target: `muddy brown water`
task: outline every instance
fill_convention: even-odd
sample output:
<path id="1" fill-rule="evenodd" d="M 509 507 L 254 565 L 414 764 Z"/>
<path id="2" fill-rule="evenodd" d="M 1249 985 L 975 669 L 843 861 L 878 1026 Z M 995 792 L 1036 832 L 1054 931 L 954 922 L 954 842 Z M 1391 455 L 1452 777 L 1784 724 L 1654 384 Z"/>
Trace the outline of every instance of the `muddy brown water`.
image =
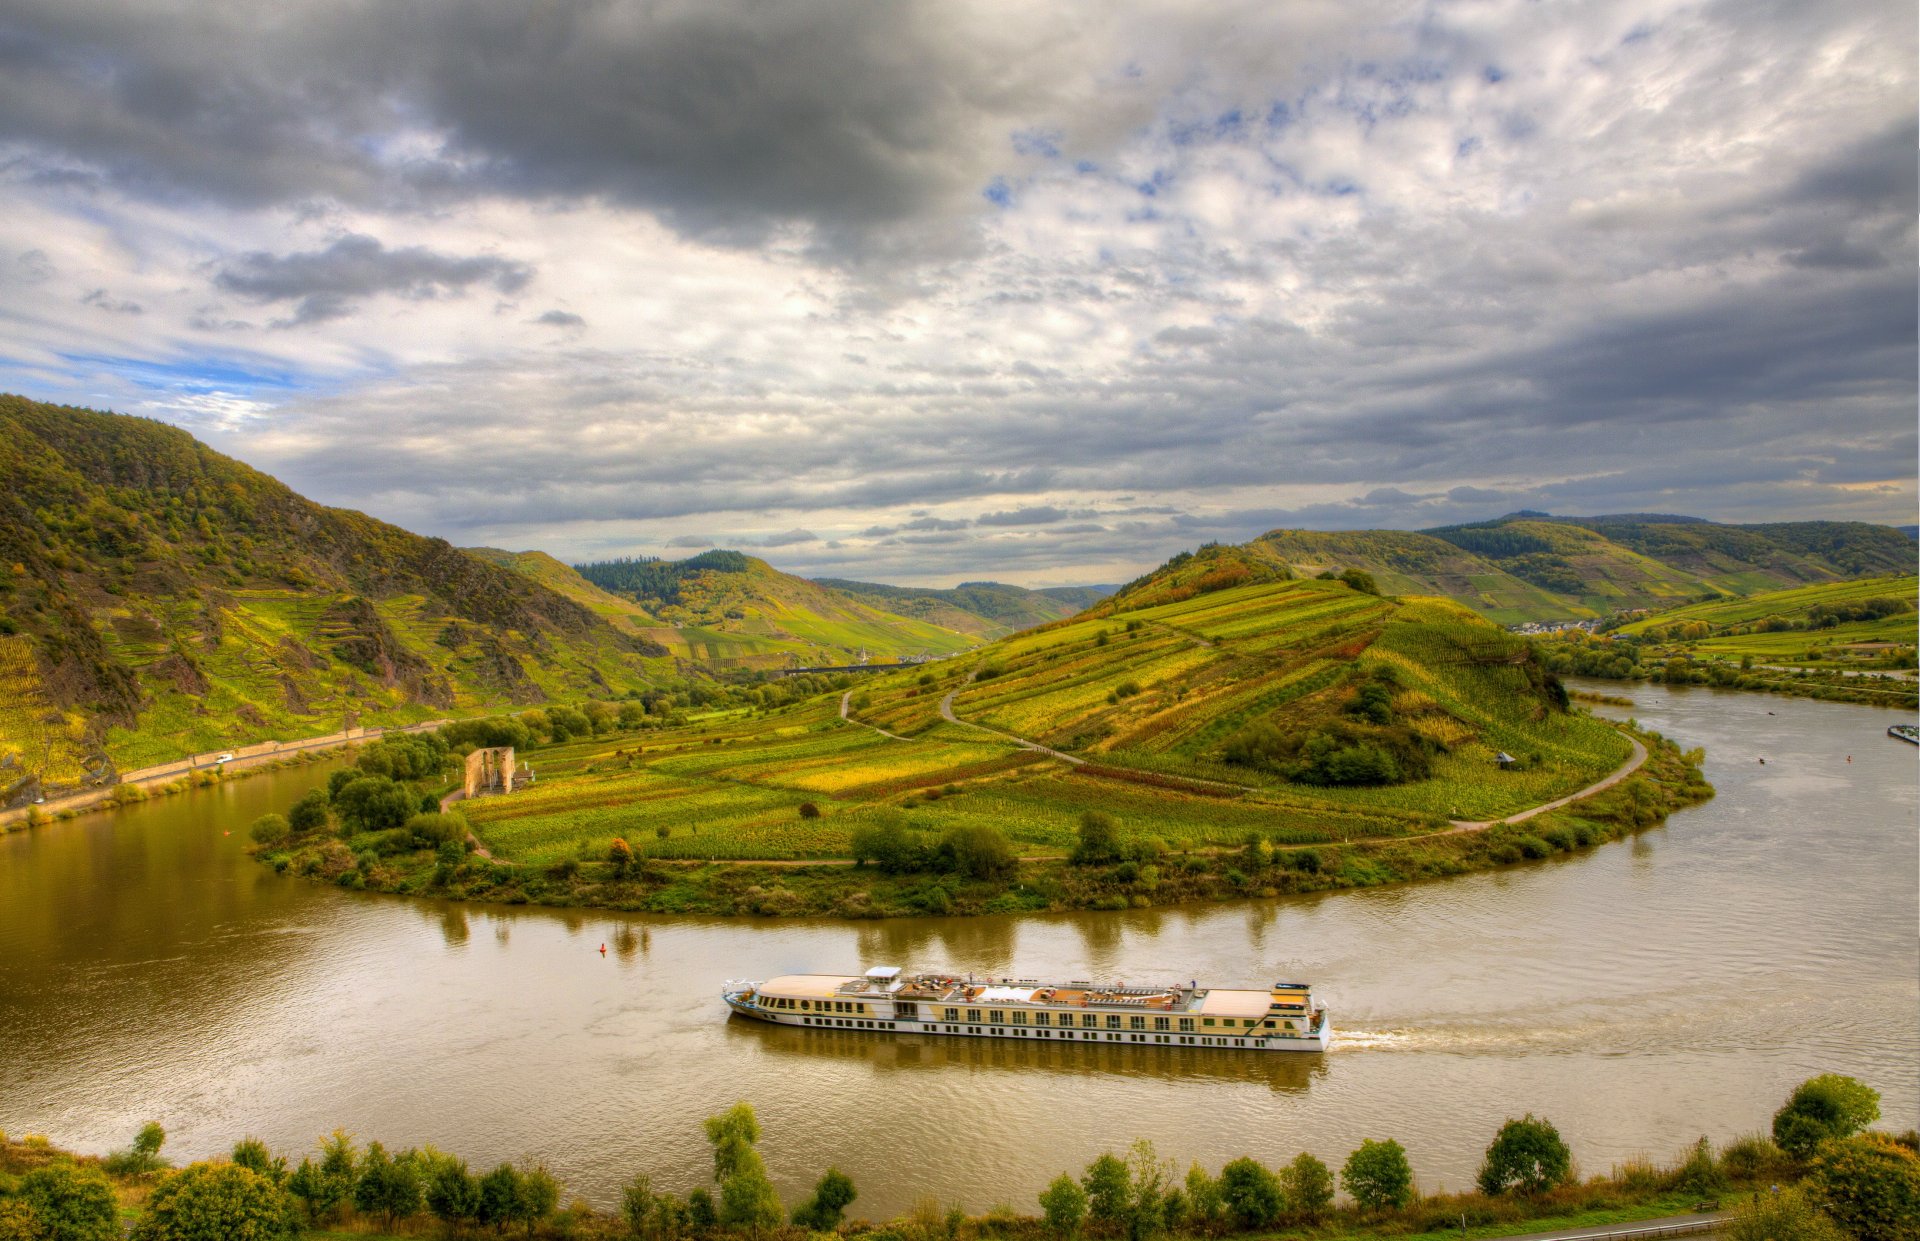
<path id="1" fill-rule="evenodd" d="M 544 1159 L 574 1193 L 606 1206 L 636 1170 L 679 1190 L 704 1181 L 710 1165 L 698 1121 L 741 1098 L 760 1111 L 767 1162 L 790 1203 L 831 1163 L 859 1184 L 855 1214 L 884 1218 L 927 1194 L 980 1212 L 1002 1202 L 1027 1210 L 1050 1177 L 1143 1135 L 1183 1167 L 1248 1154 L 1276 1163 L 1305 1148 L 1336 1165 L 1363 1137 L 1399 1138 L 1425 1187 L 1466 1185 L 1498 1122 L 1529 1110 L 1555 1120 L 1588 1171 L 1643 1152 L 1665 1159 L 1702 1132 L 1719 1139 L 1761 1129 L 1790 1086 L 1815 1072 L 1850 1072 L 1880 1088 L 1889 1121 L 1910 1126 L 1920 1105 L 1920 972 L 1916 749 L 1883 735 L 1899 712 L 1727 692 L 1639 687 L 1632 715 L 1707 754 L 1719 797 L 1640 837 L 1569 858 L 1444 882 L 1305 898 L 1126 913 L 853 923 L 655 918 L 467 906 L 358 894 L 277 876 L 244 857 L 245 824 L 323 778 L 324 767 L 282 772 L 0 839 L 0 1126 L 101 1153 L 158 1117 L 177 1159 L 217 1154 L 248 1133 L 296 1154 L 337 1125 L 392 1147 L 431 1142 L 485 1166 L 502 1159 Z M 726 1019 L 720 981 L 795 971 L 849 972 L 879 962 L 989 973 L 1246 984 L 1305 977 L 1332 1010 L 1339 1041 L 1328 1056 L 1235 1056 L 1232 1052 L 975 1041 L 771 1028 Z"/>

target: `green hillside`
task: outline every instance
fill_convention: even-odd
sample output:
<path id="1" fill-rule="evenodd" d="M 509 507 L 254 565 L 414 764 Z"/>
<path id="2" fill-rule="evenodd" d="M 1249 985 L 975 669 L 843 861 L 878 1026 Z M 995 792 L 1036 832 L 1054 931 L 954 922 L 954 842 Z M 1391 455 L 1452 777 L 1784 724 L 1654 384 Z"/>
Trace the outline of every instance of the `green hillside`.
<path id="1" fill-rule="evenodd" d="M 1333 582 L 1299 581 L 1248 585 L 1107 617 L 1074 619 L 998 641 L 965 658 L 872 679 L 853 690 L 851 721 L 840 718 L 838 694 L 760 717 L 717 720 L 690 730 L 571 745 L 542 758 L 538 791 L 474 803 L 467 814 L 495 856 L 544 865 L 570 856 L 602 856 L 615 835 L 649 856 L 756 859 L 846 855 L 854 829 L 902 809 L 919 831 L 991 824 L 1024 852 L 1046 855 L 1069 847 L 1082 812 L 1095 808 L 1175 846 L 1240 846 L 1252 832 L 1289 844 L 1392 838 L 1423 832 L 1450 817 L 1494 817 L 1568 793 L 1620 764 L 1629 747 L 1610 727 L 1565 710 L 1524 643 L 1450 602 L 1385 600 Z M 1015 744 L 1015 734 L 1088 760 L 1078 767 Z M 1502 750 L 1522 757 L 1522 769 L 1501 771 L 1493 759 Z M 946 695 L 959 721 L 942 718 Z"/>
<path id="2" fill-rule="evenodd" d="M 912 616 L 905 616 L 805 579 L 780 572 L 762 560 L 735 551 L 715 550 L 684 560 L 628 559 L 577 565 L 580 576 L 597 587 L 635 603 L 657 618 L 659 626 L 644 633 L 679 657 L 713 667 L 770 670 L 790 666 L 831 666 L 857 662 L 863 654 L 875 662 L 952 654 L 977 644 L 976 635 Z"/>
<path id="3" fill-rule="evenodd" d="M 823 577 L 816 584 L 872 603 L 886 610 L 984 638 L 994 638 L 1070 616 L 1091 605 L 1091 601 L 1075 606 L 1076 595 L 1070 587 L 1066 598 L 995 582 L 966 582 L 950 589 L 903 587 Z"/>
<path id="4" fill-rule="evenodd" d="M 391 724 L 641 686 L 666 662 L 664 648 L 613 628 L 588 608 L 531 579 L 358 513 L 315 505 L 275 480 L 153 420 L 0 396 L 0 669 L 0 755 L 56 787 L 100 774 L 245 742 L 326 734 L 345 722 Z"/>
<path id="5" fill-rule="evenodd" d="M 1330 569 L 1359 568 L 1372 574 L 1386 594 L 1438 594 L 1454 599 L 1503 624 L 1601 618 L 1642 609 L 1661 609 L 1702 597 L 1735 596 L 1811 583 L 1916 571 L 1916 545 L 1896 529 L 1864 523 L 1802 522 L 1736 526 L 1662 514 L 1562 519 L 1541 514 L 1516 514 L 1492 521 L 1413 532 L 1371 530 L 1344 532 L 1275 530 L 1244 546 L 1247 557 L 1307 578 Z"/>
<path id="6" fill-rule="evenodd" d="M 583 605 L 617 627 L 636 633 L 657 626 L 657 620 L 632 600 L 615 595 L 586 580 L 578 571 L 546 553 L 537 551 L 513 552 L 492 548 L 465 548 L 466 553 L 529 577 L 554 591 Z"/>
<path id="7" fill-rule="evenodd" d="M 1704 658 L 1747 658 L 1765 664 L 1824 665 L 1854 661 L 1883 661 L 1903 650 L 1910 654 L 1920 640 L 1916 630 L 1916 600 L 1920 595 L 1920 577 L 1911 575 L 1826 583 L 1734 599 L 1686 605 L 1637 619 L 1614 632 Z"/>

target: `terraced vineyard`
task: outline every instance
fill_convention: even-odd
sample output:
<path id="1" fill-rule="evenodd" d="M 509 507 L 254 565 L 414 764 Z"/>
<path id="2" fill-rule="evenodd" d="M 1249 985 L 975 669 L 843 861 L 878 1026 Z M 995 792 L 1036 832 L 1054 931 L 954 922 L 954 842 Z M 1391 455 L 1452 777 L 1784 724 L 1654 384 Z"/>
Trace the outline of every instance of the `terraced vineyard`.
<path id="1" fill-rule="evenodd" d="M 1563 708 L 1524 643 L 1449 601 L 1383 599 L 1335 581 L 1255 583 L 1137 609 L 1064 621 L 1006 638 L 967 656 L 875 678 L 855 689 L 846 720 L 836 693 L 784 710 L 631 737 L 587 740 L 537 752 L 535 787 L 465 807 L 477 835 L 498 858 L 534 864 L 603 858 L 614 836 L 650 857 L 785 860 L 848 857 L 855 828 L 892 814 L 932 833 L 981 823 L 1001 830 L 1026 857 L 1058 857 L 1069 849 L 1086 810 L 1109 813 L 1129 837 L 1154 837 L 1175 851 L 1239 848 L 1254 836 L 1282 846 L 1387 840 L 1444 831 L 1449 819 L 1493 819 L 1574 791 L 1623 763 L 1631 747 L 1613 728 Z M 1337 737 L 1395 736 L 1431 766 L 1426 777 L 1336 785 L 1309 782 L 1285 762 L 1233 761 L 1249 735 L 1299 738 L 1319 731 Z M 1084 760 L 1077 766 L 1018 744 L 1024 738 Z M 1354 711 L 1375 697 L 1371 724 Z M 1519 761 L 1506 771 L 1495 760 L 1502 751 Z M 955 722 L 942 719 L 941 704 L 950 696 Z"/>

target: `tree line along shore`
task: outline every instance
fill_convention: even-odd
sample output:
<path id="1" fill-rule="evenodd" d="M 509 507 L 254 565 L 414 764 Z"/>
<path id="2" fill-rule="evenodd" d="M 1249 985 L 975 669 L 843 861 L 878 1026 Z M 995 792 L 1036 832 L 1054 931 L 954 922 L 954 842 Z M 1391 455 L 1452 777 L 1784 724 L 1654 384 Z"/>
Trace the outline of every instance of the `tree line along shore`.
<path id="1" fill-rule="evenodd" d="M 59 1150 L 43 1137 L 0 1138 L 0 1239 L 7 1241 L 274 1241 L 309 1235 L 394 1238 L 510 1235 L 572 1241 L 795 1241 L 841 1237 L 885 1241 L 1151 1241 L 1157 1238 L 1251 1236 L 1309 1241 L 1408 1236 L 1494 1237 L 1555 1226 L 1615 1223 L 1686 1213 L 1720 1213 L 1730 1241 L 1914 1241 L 1920 1234 L 1920 1135 L 1868 1130 L 1879 1117 L 1878 1092 L 1855 1079 L 1827 1073 L 1801 1083 L 1774 1114 L 1771 1135 L 1747 1135 L 1716 1145 L 1702 1136 L 1665 1167 L 1638 1157 L 1583 1180 L 1558 1129 L 1544 1117 L 1509 1118 L 1495 1131 L 1470 1191 L 1421 1193 L 1407 1151 L 1391 1137 L 1363 1140 L 1336 1170 L 1307 1151 L 1274 1168 L 1243 1155 L 1212 1171 L 1195 1162 L 1183 1174 L 1145 1139 L 1053 1178 L 1025 1212 L 1005 1204 L 975 1215 L 927 1187 L 909 1214 L 877 1223 L 855 1215 L 859 1186 L 839 1169 L 826 1168 L 809 1194 L 789 1208 L 780 1201 L 760 1149 L 761 1129 L 751 1105 L 741 1102 L 703 1122 L 714 1165 L 711 1183 L 673 1191 L 640 1172 L 624 1186 L 617 1211 L 563 1201 L 566 1187 L 542 1164 L 503 1162 L 484 1172 L 431 1145 L 394 1151 L 336 1129 L 296 1164 L 254 1137 L 242 1138 L 227 1157 L 172 1168 L 162 1154 L 167 1135 L 157 1121 L 145 1124 L 128 1147 L 100 1159 Z"/>

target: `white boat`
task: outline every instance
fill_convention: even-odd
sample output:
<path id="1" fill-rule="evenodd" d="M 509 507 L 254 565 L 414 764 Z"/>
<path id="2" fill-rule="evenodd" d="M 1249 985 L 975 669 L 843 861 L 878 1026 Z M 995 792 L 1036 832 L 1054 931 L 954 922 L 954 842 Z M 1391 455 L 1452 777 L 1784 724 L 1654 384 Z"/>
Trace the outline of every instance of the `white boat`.
<path id="1" fill-rule="evenodd" d="M 1207 1047 L 1254 1052 L 1325 1052 L 1333 1031 L 1326 1009 L 1314 1002 L 1306 983 L 1277 982 L 1263 989 L 1206 988 L 1195 983 L 1155 986 L 980 977 L 942 973 L 907 975 L 897 966 L 878 966 L 860 976 L 793 974 L 762 981 L 730 980 L 723 985 L 722 996 L 733 1014 L 777 1024 L 927 1035 Z"/>

